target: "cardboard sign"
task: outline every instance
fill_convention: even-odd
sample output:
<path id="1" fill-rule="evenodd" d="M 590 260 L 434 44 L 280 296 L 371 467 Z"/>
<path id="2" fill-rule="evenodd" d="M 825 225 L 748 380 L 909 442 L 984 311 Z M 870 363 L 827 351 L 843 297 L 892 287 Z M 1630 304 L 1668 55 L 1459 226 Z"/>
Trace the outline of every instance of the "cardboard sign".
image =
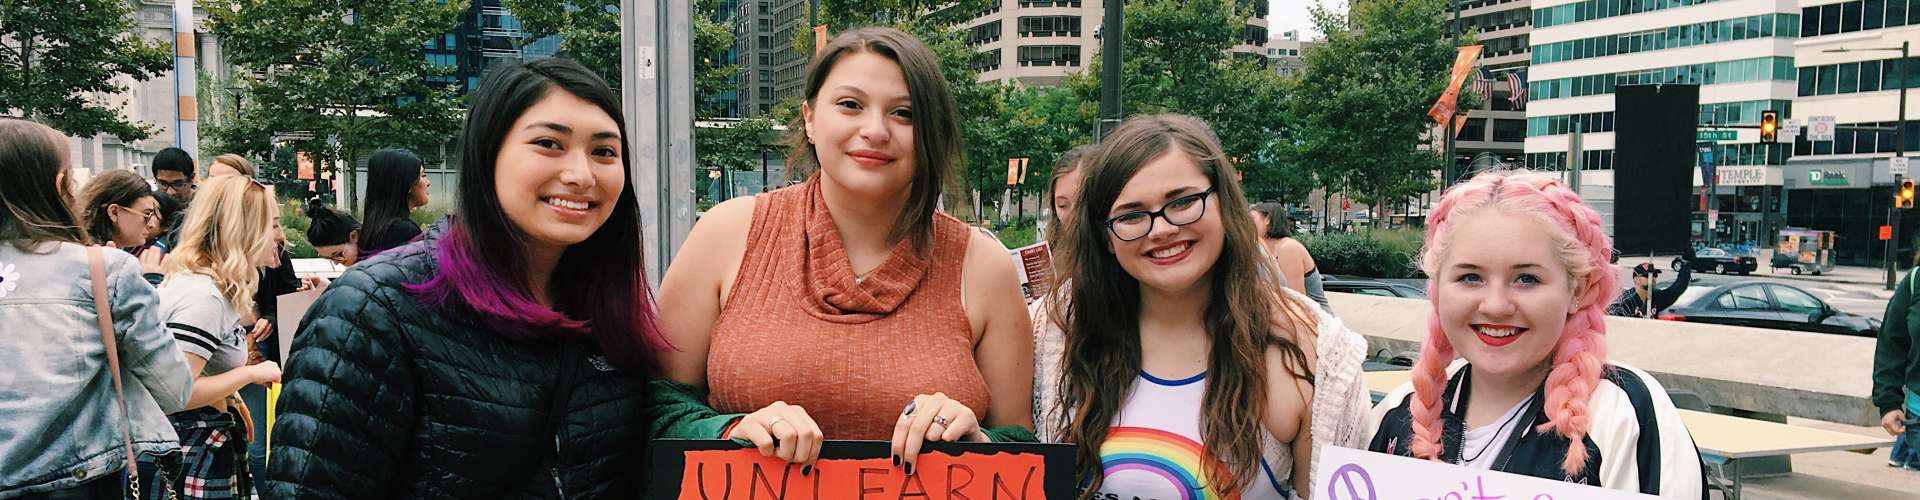
<path id="1" fill-rule="evenodd" d="M 283 364 L 289 359 L 293 337 L 306 313 L 324 291 L 323 287 L 278 296 L 276 316 L 280 319 L 275 325 L 277 335 L 276 338 L 279 350 L 279 358 Z"/>
<path id="2" fill-rule="evenodd" d="M 1324 500 L 1432 499 L 1488 499 L 1531 500 L 1580 499 L 1623 500 L 1656 498 L 1649 495 L 1474 468 L 1352 449 L 1328 446 L 1320 449 L 1320 464 L 1313 479 L 1314 498 Z"/>
<path id="3" fill-rule="evenodd" d="M 727 440 L 657 440 L 652 443 L 648 498 L 656 500 L 679 499 L 708 500 L 737 499 L 801 500 L 832 499 L 894 499 L 898 498 L 1034 500 L 1075 497 L 1072 445 L 1059 444 L 1005 443 L 928 443 L 911 476 L 893 466 L 887 441 L 827 441 L 822 445 L 821 458 L 812 472 L 803 476 L 801 464 L 791 464 Z"/>
<path id="4" fill-rule="evenodd" d="M 1051 261 L 1050 247 L 1047 242 L 1044 241 L 1009 251 L 1014 260 L 1019 277 L 1019 281 L 1024 298 L 1029 303 L 1039 299 L 1051 290 L 1053 279 L 1053 265 Z"/>

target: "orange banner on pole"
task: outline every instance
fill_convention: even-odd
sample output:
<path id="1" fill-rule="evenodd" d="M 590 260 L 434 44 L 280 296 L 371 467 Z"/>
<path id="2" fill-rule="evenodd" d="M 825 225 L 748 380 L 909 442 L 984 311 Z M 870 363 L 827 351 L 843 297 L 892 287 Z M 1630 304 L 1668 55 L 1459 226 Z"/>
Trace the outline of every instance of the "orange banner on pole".
<path id="1" fill-rule="evenodd" d="M 814 36 L 814 43 L 815 55 L 818 55 L 824 48 L 828 41 L 828 27 L 824 24 L 813 26 Z"/>
<path id="2" fill-rule="evenodd" d="M 1454 122 L 1457 110 L 1459 94 L 1463 84 L 1472 71 L 1483 50 L 1481 45 L 1458 47 L 1456 59 L 1449 79 L 1443 93 L 1429 111 L 1428 115 L 1439 125 L 1445 126 L 1451 122 L 1453 126 L 1453 133 L 1457 134 L 1460 128 L 1464 125 L 1464 121 Z"/>

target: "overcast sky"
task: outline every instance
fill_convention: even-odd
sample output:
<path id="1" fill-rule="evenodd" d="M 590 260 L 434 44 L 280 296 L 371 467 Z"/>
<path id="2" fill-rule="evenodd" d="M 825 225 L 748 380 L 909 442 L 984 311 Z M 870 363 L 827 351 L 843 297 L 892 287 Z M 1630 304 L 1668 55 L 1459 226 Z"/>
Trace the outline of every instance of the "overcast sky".
<path id="1" fill-rule="evenodd" d="M 1341 11 L 1345 11 L 1346 0 L 1268 0 L 1270 4 L 1269 23 L 1269 31 L 1274 37 L 1285 31 L 1294 30 L 1301 30 L 1303 40 L 1311 40 L 1319 37 L 1319 32 L 1314 26 L 1307 7 L 1320 2 Z"/>

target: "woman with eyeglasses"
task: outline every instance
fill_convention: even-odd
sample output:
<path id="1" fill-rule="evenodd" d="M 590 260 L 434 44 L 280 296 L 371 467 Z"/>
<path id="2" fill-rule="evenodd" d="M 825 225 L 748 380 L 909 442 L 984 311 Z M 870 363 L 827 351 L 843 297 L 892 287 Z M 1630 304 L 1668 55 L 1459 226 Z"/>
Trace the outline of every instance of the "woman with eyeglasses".
<path id="1" fill-rule="evenodd" d="M 1042 380 L 1037 427 L 1042 441 L 1075 443 L 1082 486 L 1095 497 L 1284 499 L 1307 493 L 1314 446 L 1358 446 L 1367 402 L 1359 380 L 1361 348 L 1345 341 L 1354 335 L 1300 294 L 1282 287 L 1259 248 L 1259 238 L 1229 159 L 1204 121 L 1181 115 L 1151 115 L 1125 121 L 1085 162 L 1080 192 L 1058 266 L 1073 285 L 1054 292 L 1051 326 L 1035 342 L 1041 345 L 1064 344 L 1058 364 L 1058 379 Z M 1351 347 L 1337 351 L 1318 349 L 1323 341 Z"/>
<path id="2" fill-rule="evenodd" d="M 160 226 L 159 205 L 145 180 L 132 171 L 116 170 L 103 173 L 92 178 L 83 191 L 80 211 L 85 221 L 88 236 L 94 241 L 121 249 L 139 257 L 142 270 L 150 282 L 157 284 L 164 252 L 148 245 L 148 234 Z"/>

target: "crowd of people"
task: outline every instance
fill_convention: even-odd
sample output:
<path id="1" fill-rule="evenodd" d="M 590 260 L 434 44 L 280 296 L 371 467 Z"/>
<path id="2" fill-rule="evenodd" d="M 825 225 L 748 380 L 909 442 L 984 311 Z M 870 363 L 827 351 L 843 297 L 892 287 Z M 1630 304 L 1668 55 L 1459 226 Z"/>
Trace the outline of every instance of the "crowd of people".
<path id="1" fill-rule="evenodd" d="M 649 489 L 642 468 L 651 439 L 731 439 L 813 474 L 824 440 L 887 440 L 895 467 L 911 476 L 929 442 L 1068 442 L 1082 495 L 1118 498 L 1307 498 L 1320 449 L 1346 447 L 1671 498 L 1704 498 L 1704 468 L 1689 434 L 1657 379 L 1608 358 L 1606 313 L 1641 315 L 1672 302 L 1649 269 L 1622 295 L 1600 216 L 1553 175 L 1493 170 L 1446 190 L 1428 221 L 1418 264 L 1429 277 L 1430 322 L 1411 380 L 1373 405 L 1361 377 L 1367 342 L 1332 313 L 1314 259 L 1294 237 L 1285 207 L 1248 201 L 1233 162 L 1205 121 L 1173 113 L 1131 117 L 1100 141 L 1062 154 L 1049 181 L 1046 231 L 1058 285 L 1029 305 L 1003 244 L 935 208 L 964 150 L 957 111 L 936 55 L 911 34 L 868 27 L 835 35 L 809 65 L 788 163 L 805 181 L 764 194 L 724 201 L 704 214 L 653 289 L 644 270 L 635 171 L 618 96 L 592 69 L 562 58 L 497 63 L 469 96 L 452 214 L 422 228 L 409 215 L 429 201 L 424 161 L 403 149 L 371 154 L 365 205 L 357 211 L 308 202 L 306 236 L 320 256 L 349 268 L 332 282 L 294 279 L 275 193 L 242 155 L 216 155 L 204 174 L 186 152 L 170 149 L 153 158 L 154 184 L 130 172 L 105 172 L 76 190 L 61 133 L 27 120 L 0 118 L 0 323 L 13 325 L 0 394 L 0 498 L 632 498 Z M 1911 275 L 1891 304 L 1873 379 L 1889 432 L 1920 433 L 1919 352 L 1908 337 Z M 1142 453 L 1201 466 L 1184 478 L 1117 465 Z M 275 297 L 316 286 L 326 288 L 302 319 L 276 316 Z M 297 322 L 290 355 L 279 352 L 278 322 Z M 280 384 L 272 430 L 264 419 L 267 384 Z M 1920 466 L 1920 453 L 1903 446 L 1894 465 Z"/>

